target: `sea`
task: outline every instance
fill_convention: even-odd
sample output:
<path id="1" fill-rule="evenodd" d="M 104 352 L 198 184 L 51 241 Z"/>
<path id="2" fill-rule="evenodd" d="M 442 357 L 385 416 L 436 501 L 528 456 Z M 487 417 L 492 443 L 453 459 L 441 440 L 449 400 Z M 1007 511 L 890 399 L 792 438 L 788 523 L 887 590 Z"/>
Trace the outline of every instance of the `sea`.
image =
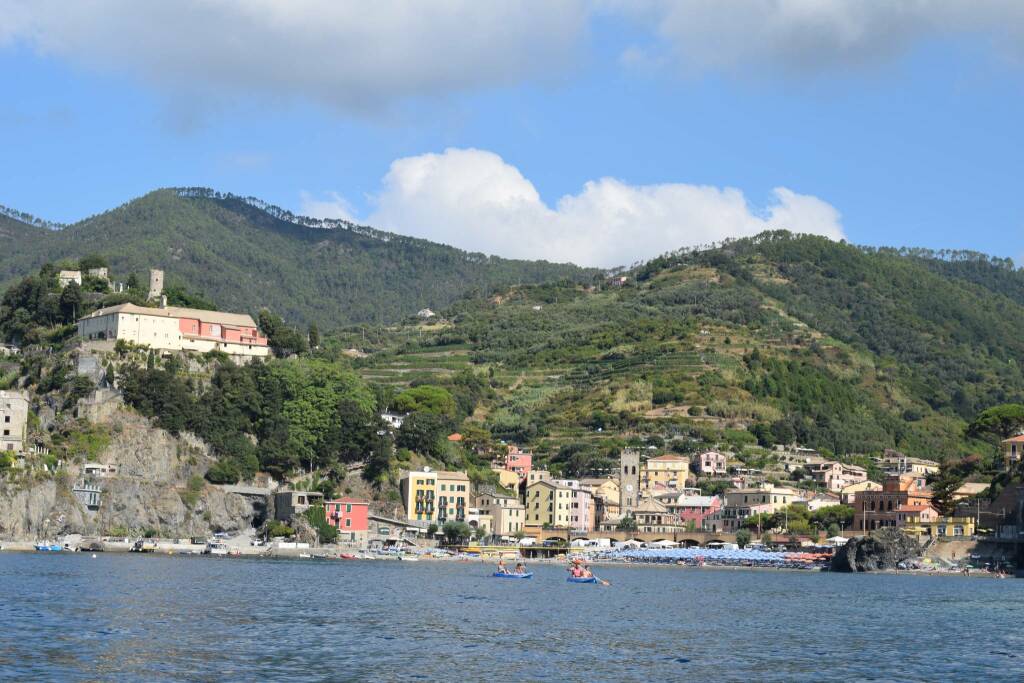
<path id="1" fill-rule="evenodd" d="M 0 558 L 0 679 L 35 681 L 817 681 L 1024 681 L 1024 580 L 934 576 L 602 565 L 595 572 L 612 585 L 570 585 L 561 566 L 536 565 L 532 580 L 492 579 L 490 565 L 479 563 L 237 558 L 79 553 L 1 553 Z"/>

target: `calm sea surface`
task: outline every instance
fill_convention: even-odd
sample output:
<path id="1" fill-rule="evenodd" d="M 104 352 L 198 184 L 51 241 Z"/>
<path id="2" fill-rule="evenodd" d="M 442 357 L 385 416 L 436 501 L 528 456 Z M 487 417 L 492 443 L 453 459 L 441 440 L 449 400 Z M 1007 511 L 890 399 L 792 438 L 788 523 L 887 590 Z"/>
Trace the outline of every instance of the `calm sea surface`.
<path id="1" fill-rule="evenodd" d="M 612 587 L 566 584 L 560 568 L 538 565 L 533 581 L 490 579 L 488 566 L 479 564 L 288 560 L 72 554 L 44 555 L 0 553 L 0 680 L 315 680 L 619 681 L 976 680 L 1024 681 L 1024 580 L 990 580 L 949 577 L 878 576 L 636 567 L 599 568 Z"/>

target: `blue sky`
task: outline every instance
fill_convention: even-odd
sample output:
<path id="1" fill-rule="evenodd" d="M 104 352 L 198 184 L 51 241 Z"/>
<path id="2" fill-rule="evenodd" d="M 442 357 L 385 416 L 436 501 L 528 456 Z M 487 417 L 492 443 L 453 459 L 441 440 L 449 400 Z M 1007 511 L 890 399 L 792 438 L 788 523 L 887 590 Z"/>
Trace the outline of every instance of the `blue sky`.
<path id="1" fill-rule="evenodd" d="M 202 18 L 185 11 L 172 21 L 133 10 L 113 0 L 96 5 L 86 21 L 73 21 L 16 1 L 11 25 L 0 24 L 0 79 L 8 96 L 0 107 L 0 139 L 8 171 L 0 190 L 0 203 L 56 221 L 71 221 L 102 211 L 160 186 L 203 185 L 260 198 L 297 211 L 344 217 L 485 252 L 611 265 L 651 257 L 669 249 L 778 226 L 846 238 L 856 243 L 975 249 L 1024 261 L 1024 202 L 1020 169 L 1024 138 L 1024 60 L 1010 49 L 1024 14 L 996 1 L 968 23 L 937 0 L 931 14 L 897 20 L 883 12 L 854 16 L 842 8 L 809 18 L 752 0 L 750 22 L 715 32 L 727 19 L 706 6 L 689 14 L 651 3 L 646 12 L 581 2 L 574 13 L 482 16 L 453 2 L 451 22 L 435 23 L 425 37 L 394 18 L 412 11 L 385 9 L 377 30 L 358 28 L 353 17 L 311 0 L 290 5 L 324 31 L 325 44 L 361 41 L 368 61 L 352 67 L 359 56 L 320 48 L 304 56 L 291 38 L 251 17 L 223 30 L 246 46 L 233 55 L 213 37 L 195 60 L 166 41 L 192 36 Z M 466 25 L 477 26 L 478 44 L 448 49 Z M 234 20 L 239 7 L 229 2 L 207 22 Z M 765 36 L 757 11 L 774 20 L 779 35 Z M 140 26 L 159 35 L 135 41 Z M 268 76 L 283 58 L 293 62 Z"/>

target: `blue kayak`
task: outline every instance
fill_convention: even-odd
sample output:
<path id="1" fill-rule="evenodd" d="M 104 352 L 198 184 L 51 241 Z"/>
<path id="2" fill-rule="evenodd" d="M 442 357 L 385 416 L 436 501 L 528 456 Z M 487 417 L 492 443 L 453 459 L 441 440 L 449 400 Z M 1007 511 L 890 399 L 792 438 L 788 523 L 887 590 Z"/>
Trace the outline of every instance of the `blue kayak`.
<path id="1" fill-rule="evenodd" d="M 491 576 L 495 578 L 518 579 L 531 579 L 533 576 L 533 572 L 528 572 L 523 574 L 509 573 L 498 572 L 494 572 Z"/>
<path id="2" fill-rule="evenodd" d="M 567 577 L 567 582 L 571 583 L 590 584 L 594 584 L 598 583 L 598 579 L 595 577 L 573 577 L 569 576 L 571 577 Z"/>

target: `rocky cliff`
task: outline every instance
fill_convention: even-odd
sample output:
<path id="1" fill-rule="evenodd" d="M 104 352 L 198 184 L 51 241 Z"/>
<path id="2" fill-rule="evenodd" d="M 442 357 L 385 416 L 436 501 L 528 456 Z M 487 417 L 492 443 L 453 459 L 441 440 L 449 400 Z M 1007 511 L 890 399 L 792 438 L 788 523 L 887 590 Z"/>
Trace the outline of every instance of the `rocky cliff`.
<path id="1" fill-rule="evenodd" d="M 140 533 L 150 529 L 169 537 L 204 536 L 212 532 L 240 530 L 251 526 L 257 514 L 250 500 L 201 481 L 202 476 L 213 461 L 206 446 L 199 440 L 187 435 L 177 437 L 151 426 L 148 420 L 122 408 L 116 411 L 105 421 L 111 430 L 112 440 L 96 460 L 107 468 L 102 474 L 85 473 L 83 463 L 70 463 L 55 476 L 24 473 L 0 483 L 0 537 L 24 540 L 55 537 L 63 534 L 106 535 L 113 533 Z M 99 488 L 99 507 L 87 506 L 74 492 L 88 487 Z"/>
<path id="2" fill-rule="evenodd" d="M 887 528 L 874 532 L 869 536 L 849 540 L 845 546 L 838 548 L 832 562 L 832 570 L 843 572 L 859 572 L 895 569 L 900 562 L 916 558 L 922 553 L 918 543 L 898 529 Z"/>

